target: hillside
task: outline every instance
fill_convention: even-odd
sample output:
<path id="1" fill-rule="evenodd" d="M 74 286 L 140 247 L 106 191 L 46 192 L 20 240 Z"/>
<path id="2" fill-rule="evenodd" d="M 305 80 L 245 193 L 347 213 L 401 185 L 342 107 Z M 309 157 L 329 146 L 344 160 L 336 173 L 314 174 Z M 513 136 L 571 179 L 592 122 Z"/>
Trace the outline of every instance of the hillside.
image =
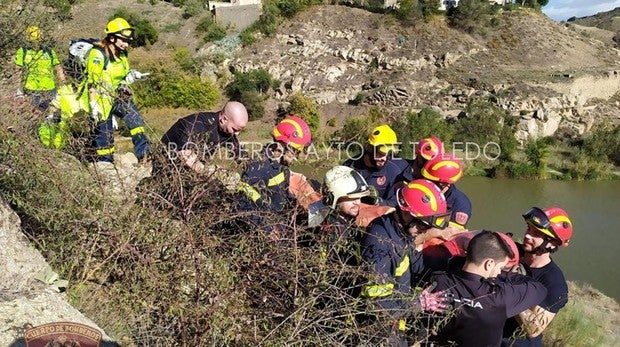
<path id="1" fill-rule="evenodd" d="M 114 163 L 82 163 L 63 151 L 44 148 L 36 137 L 37 115 L 23 99 L 14 97 L 15 84 L 6 78 L 0 82 L 0 262 L 5 270 L 4 285 L 0 292 L 0 345 L 17 345 L 27 326 L 60 320 L 91 320 L 122 346 L 313 346 L 378 345 L 393 318 L 368 307 L 357 297 L 366 275 L 361 269 L 333 258 L 325 240 L 331 236 L 306 227 L 299 209 L 273 215 L 238 210 L 239 194 L 229 192 L 214 175 L 199 176 L 170 165 L 156 139 L 153 143 L 153 160 L 156 174 L 143 180 L 152 167 L 140 162 L 125 148 L 118 148 Z M 132 68 L 158 67 L 168 74 L 189 75 L 200 82 L 211 81 L 221 90 L 234 77 L 228 72 L 267 68 L 283 85 L 268 94 L 267 111 L 274 114 L 277 104 L 286 104 L 293 93 L 302 92 L 320 105 L 323 131 L 332 116 L 337 122 L 327 130 L 337 129 L 348 117 L 376 109 L 381 122 L 392 122 L 406 111 L 430 105 L 440 116 L 467 120 L 466 106 L 478 98 L 508 110 L 519 123 L 518 138 L 559 133 L 584 134 L 597 122 L 611 120 L 620 124 L 620 79 L 618 52 L 603 42 L 564 27 L 533 11 L 504 12 L 492 29 L 474 36 L 449 27 L 443 17 L 406 26 L 392 16 L 341 6 L 316 6 L 284 22 L 272 37 L 262 37 L 250 47 L 230 47 L 234 57 L 209 58 L 216 44 L 203 44 L 194 31 L 200 15 L 184 20 L 182 10 L 163 2 L 82 0 L 73 10 L 72 19 L 59 25 L 53 35 L 63 44 L 70 38 L 101 36 L 108 17 L 122 5 L 148 18 L 161 33 L 157 44 L 130 50 Z M 620 306 L 612 299 L 585 285 L 571 286 L 571 300 L 547 331 L 545 345 L 580 346 L 618 346 Z M 148 127 L 164 130 L 179 116 L 196 110 L 165 105 L 160 108 L 142 107 Z M 57 282 L 47 275 L 40 284 L 35 279 L 41 267 L 46 268 L 43 257 L 68 285 L 66 292 L 47 295 Z M 244 140 L 253 135 L 262 141 L 269 137 L 270 115 L 249 125 L 239 138 Z M 190 68 L 185 70 L 176 60 L 179 47 L 188 48 Z M 82 312 L 65 313 L 70 303 Z M 165 83 L 150 93 L 156 94 L 173 83 Z M 484 119 L 471 117 L 482 130 Z M 309 162 L 313 169 L 330 163 Z M 493 115 L 479 112 L 496 124 Z M 203 108 L 214 109 L 219 105 L 210 103 Z M 257 226 L 253 217 L 265 218 Z M 361 95 L 358 106 L 350 103 Z M 155 72 L 143 83 L 155 80 Z M 53 306 L 50 297 L 62 304 Z M 37 247 L 41 254 L 26 249 Z M 74 144 L 83 151 L 83 142 Z"/>
<path id="2" fill-rule="evenodd" d="M 595 14 L 595 15 L 577 18 L 570 18 L 568 22 L 584 26 L 596 27 L 602 29 L 614 32 L 620 31 L 620 6 L 610 11 L 604 12 Z"/>
<path id="3" fill-rule="evenodd" d="M 325 119 L 359 113 L 356 108 L 345 105 L 361 94 L 364 101 L 361 106 L 375 105 L 394 111 L 434 106 L 446 116 L 456 116 L 473 97 L 492 98 L 503 108 L 520 118 L 522 132 L 516 135 L 521 139 L 552 135 L 564 127 L 570 133 L 584 134 L 595 122 L 605 119 L 620 122 L 620 113 L 610 99 L 620 91 L 620 77 L 616 70 L 620 60 L 619 52 L 603 42 L 583 35 L 560 24 L 537 12 L 524 10 L 503 12 L 498 26 L 488 30 L 484 36 L 466 34 L 448 26 L 442 17 L 408 26 L 389 16 L 341 6 L 314 7 L 281 25 L 276 34 L 240 51 L 232 65 L 234 71 L 248 71 L 263 67 L 284 84 L 275 97 L 282 101 L 295 92 L 302 92 L 322 105 Z M 542 121 L 532 125 L 531 117 L 537 112 L 547 114 L 552 121 L 550 125 Z"/>
<path id="4" fill-rule="evenodd" d="M 286 104 L 288 97 L 299 91 L 319 103 L 323 122 L 333 118 L 344 120 L 345 115 L 362 114 L 371 106 L 379 106 L 392 115 L 431 106 L 447 117 L 457 117 L 472 98 L 491 99 L 519 119 L 517 138 L 522 141 L 530 137 L 550 136 L 558 133 L 579 136 L 590 130 L 594 124 L 605 121 L 620 123 L 620 111 L 615 103 L 620 87 L 620 76 L 617 70 L 620 60 L 619 52 L 611 46 L 611 32 L 598 29 L 559 24 L 538 12 L 528 10 L 506 11 L 499 16 L 496 26 L 489 28 L 481 35 L 470 35 L 449 26 L 443 17 L 436 17 L 429 21 L 404 24 L 392 16 L 344 6 L 315 6 L 282 23 L 273 36 L 261 38 L 249 47 L 237 48 L 232 59 L 214 62 L 212 58 L 219 48 L 202 42 L 195 32 L 196 24 L 202 15 L 183 20 L 181 9 L 164 2 L 153 4 L 113 0 L 108 2 L 84 1 L 74 7 L 72 20 L 60 25 L 56 36 L 62 43 L 70 38 L 100 35 L 107 19 L 115 9 L 125 6 L 142 14 L 152 22 L 160 33 L 160 40 L 148 49 L 141 48 L 133 50 L 132 55 L 135 66 L 172 60 L 175 47 L 187 47 L 194 55 L 203 78 L 215 80 L 222 86 L 232 77 L 224 71 L 248 71 L 264 67 L 283 85 L 269 97 L 267 112 L 274 115 L 277 104 Z M 145 115 L 158 131 L 163 131 L 187 110 L 173 111 L 145 110 Z M 363 100 L 359 105 L 350 105 L 353 99 Z"/>

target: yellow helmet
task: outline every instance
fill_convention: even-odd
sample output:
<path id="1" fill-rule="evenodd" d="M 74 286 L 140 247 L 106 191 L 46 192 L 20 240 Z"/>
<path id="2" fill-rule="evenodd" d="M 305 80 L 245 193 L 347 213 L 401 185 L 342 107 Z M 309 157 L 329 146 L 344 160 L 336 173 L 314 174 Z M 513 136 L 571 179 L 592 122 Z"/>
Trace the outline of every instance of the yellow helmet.
<path id="1" fill-rule="evenodd" d="M 125 19 L 119 17 L 109 21 L 105 29 L 105 35 L 111 35 L 118 36 L 128 40 L 132 40 L 133 38 L 134 29 L 131 26 Z"/>
<path id="2" fill-rule="evenodd" d="M 39 27 L 35 26 L 28 26 L 25 31 L 26 37 L 28 41 L 33 42 L 39 41 L 41 37 L 41 31 Z"/>
<path id="3" fill-rule="evenodd" d="M 372 130 L 370 135 L 368 139 L 368 143 L 373 146 L 378 148 L 381 152 L 386 153 L 396 150 L 395 146 L 398 142 L 396 133 L 391 129 L 389 125 L 384 124 L 376 127 Z"/>

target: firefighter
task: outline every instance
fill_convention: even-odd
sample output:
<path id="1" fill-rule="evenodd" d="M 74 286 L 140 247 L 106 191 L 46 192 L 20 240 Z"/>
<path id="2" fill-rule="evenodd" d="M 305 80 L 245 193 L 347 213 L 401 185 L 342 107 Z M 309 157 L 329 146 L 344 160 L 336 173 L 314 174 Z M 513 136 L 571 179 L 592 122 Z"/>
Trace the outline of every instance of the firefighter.
<path id="1" fill-rule="evenodd" d="M 228 101 L 220 111 L 214 112 L 199 112 L 179 119 L 163 136 L 161 140 L 166 147 L 168 159 L 172 161 L 179 158 L 183 166 L 199 174 L 209 173 L 209 165 L 205 162 L 211 158 L 219 147 L 223 145 L 232 152 L 232 157 L 239 157 L 240 145 L 237 136 L 246 126 L 248 121 L 248 112 L 242 103 L 234 101 Z"/>
<path id="2" fill-rule="evenodd" d="M 450 226 L 465 230 L 467 223 L 471 217 L 472 211 L 472 207 L 470 199 L 454 185 L 463 176 L 463 166 L 461 161 L 456 157 L 450 154 L 443 154 L 437 156 L 426 163 L 422 169 L 421 173 L 424 178 L 434 182 L 439 187 L 446 198 L 448 208 L 451 212 Z"/>
<path id="3" fill-rule="evenodd" d="M 398 334 L 405 331 L 406 318 L 424 307 L 419 305 L 419 297 L 413 289 L 422 285 L 422 279 L 427 274 L 422 255 L 415 247 L 414 239 L 431 228 L 443 229 L 448 225 L 450 213 L 447 209 L 445 197 L 434 183 L 423 179 L 418 179 L 410 182 L 396 192 L 397 206 L 395 212 L 377 219 L 371 223 L 362 243 L 362 258 L 369 265 L 370 277 L 361 294 L 370 299 L 377 308 L 388 313 L 393 321 L 391 335 Z M 407 343 L 402 336 L 400 342 Z M 439 297 L 430 297 L 434 300 Z M 422 295 L 427 295 L 423 290 Z"/>
<path id="4" fill-rule="evenodd" d="M 130 68 L 126 50 L 133 38 L 134 29 L 124 18 L 115 18 L 106 25 L 105 32 L 106 36 L 101 40 L 87 53 L 85 69 L 86 77 L 81 87 L 82 97 L 88 107 L 94 126 L 94 141 L 96 149 L 96 161 L 113 162 L 114 144 L 113 130 L 116 126 L 114 115 L 125 121 L 131 135 L 135 153 L 139 161 L 144 161 L 151 147 L 145 133 L 145 123 L 136 105 L 133 101 L 133 94 L 129 86 L 136 81 L 149 75 Z"/>
<path id="5" fill-rule="evenodd" d="M 394 207 L 396 206 L 395 191 L 397 183 L 404 180 L 403 174 L 410 170 L 406 161 L 399 158 L 393 158 L 396 151 L 398 142 L 396 133 L 389 126 L 384 124 L 376 127 L 372 130 L 363 150 L 362 156 L 357 159 L 348 159 L 343 165 L 351 167 L 361 174 L 362 176 L 376 192 L 376 196 L 381 199 L 380 204 Z"/>
<path id="6" fill-rule="evenodd" d="M 297 203 L 307 210 L 310 204 L 321 199 L 320 194 L 316 192 L 304 175 L 291 171 L 288 166 L 298 158 L 311 143 L 311 132 L 306 122 L 298 116 L 289 115 L 277 124 L 272 131 L 273 142 L 266 145 L 263 149 L 262 159 L 252 161 L 242 175 L 237 189 L 245 195 L 240 204 L 240 210 L 280 212 L 289 207 L 294 207 Z"/>
<path id="7" fill-rule="evenodd" d="M 438 137 L 432 136 L 432 137 L 421 139 L 417 144 L 415 150 L 415 158 L 411 164 L 411 168 L 413 179 L 425 178 L 422 175 L 422 169 L 428 161 L 433 159 L 439 155 L 444 155 L 444 146 L 442 142 Z"/>
<path id="8" fill-rule="evenodd" d="M 523 241 L 523 248 L 524 254 L 521 261 L 527 274 L 536 280 L 544 284 L 547 290 L 547 294 L 543 301 L 533 308 L 520 313 L 518 317 L 525 334 L 515 334 L 519 325 L 514 317 L 509 319 L 504 329 L 504 339 L 501 346 L 543 346 L 543 332 L 551 322 L 555 316 L 568 302 L 568 287 L 561 268 L 551 259 L 551 254 L 562 248 L 567 247 L 572 236 L 573 229 L 571 221 L 566 211 L 558 207 L 551 207 L 543 209 L 534 207 L 523 215 L 527 226 Z"/>
<path id="9" fill-rule="evenodd" d="M 20 88 L 14 93 L 18 97 L 28 96 L 33 106 L 37 107 L 41 112 L 45 112 L 56 95 L 57 85 L 56 76 L 60 85 L 65 82 L 65 76 L 61 64 L 55 51 L 43 43 L 41 29 L 36 26 L 28 26 L 25 31 L 27 44 L 21 47 L 17 50 L 14 58 L 14 62 L 18 67 L 18 74 L 20 78 Z"/>

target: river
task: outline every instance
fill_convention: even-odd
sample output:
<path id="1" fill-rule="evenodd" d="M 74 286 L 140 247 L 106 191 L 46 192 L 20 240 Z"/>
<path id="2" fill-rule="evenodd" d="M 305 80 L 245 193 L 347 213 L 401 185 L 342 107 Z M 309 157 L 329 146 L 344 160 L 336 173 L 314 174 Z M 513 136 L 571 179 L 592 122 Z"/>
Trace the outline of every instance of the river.
<path id="1" fill-rule="evenodd" d="M 620 181 L 581 181 L 531 180 L 494 179 L 481 177 L 465 177 L 456 185 L 472 199 L 473 215 L 468 225 L 470 231 L 483 228 L 498 231 L 513 232 L 515 240 L 522 241 L 526 225 L 521 215 L 534 206 L 542 207 L 559 206 L 567 211 L 573 223 L 573 235 L 569 247 L 561 249 L 551 257 L 563 270 L 567 280 L 588 283 L 620 302 L 620 276 L 615 268 L 616 262 L 620 263 Z M 326 169 L 300 165 L 293 169 L 320 180 Z"/>
<path id="2" fill-rule="evenodd" d="M 490 179 L 478 177 L 466 177 L 456 185 L 470 197 L 473 207 L 473 215 L 468 228 L 473 230 L 483 228 L 513 233 L 516 240 L 522 240 L 526 227 L 521 215 L 533 206 L 546 207 L 555 205 L 564 208 L 568 213 L 573 223 L 573 235 L 569 247 L 561 249 L 551 257 L 563 270 L 566 278 L 570 280 L 589 283 L 606 294 L 620 301 L 620 276 L 614 266 L 620 255 L 620 181 L 591 181 L 579 182 L 575 181 Z"/>

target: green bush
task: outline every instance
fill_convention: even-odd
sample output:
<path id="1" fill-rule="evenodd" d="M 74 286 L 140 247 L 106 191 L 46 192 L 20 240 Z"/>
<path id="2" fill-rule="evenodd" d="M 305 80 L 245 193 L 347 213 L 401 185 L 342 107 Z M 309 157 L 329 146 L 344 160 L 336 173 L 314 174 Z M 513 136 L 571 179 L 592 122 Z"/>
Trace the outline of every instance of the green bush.
<path id="1" fill-rule="evenodd" d="M 134 39 L 131 43 L 131 46 L 138 47 L 152 45 L 158 41 L 158 32 L 148 19 L 144 19 L 138 14 L 124 7 L 116 10 L 108 19 L 109 20 L 119 17 L 123 18 L 129 22 L 131 26 L 135 29 L 134 34 Z"/>
<path id="2" fill-rule="evenodd" d="M 538 139 L 530 139 L 526 144 L 524 150 L 528 163 L 531 165 L 535 173 L 536 178 L 546 178 L 547 161 L 550 153 L 549 148 L 548 141 L 544 138 L 540 138 Z"/>
<path id="3" fill-rule="evenodd" d="M 218 24 L 213 24 L 206 33 L 203 38 L 205 42 L 211 42 L 218 41 L 226 37 L 226 29 L 220 25 Z"/>
<path id="4" fill-rule="evenodd" d="M 428 137 L 435 136 L 441 139 L 447 149 L 452 141 L 455 131 L 452 125 L 448 124 L 445 120 L 442 119 L 439 113 L 430 108 L 424 108 L 419 113 L 413 112 L 409 112 L 403 117 L 397 118 L 391 125 L 397 134 L 399 140 L 402 144 L 402 150 L 401 155 L 404 157 L 412 158 L 414 145 L 420 140 Z"/>
<path id="5" fill-rule="evenodd" d="M 347 144 L 353 142 L 366 143 L 369 134 L 373 127 L 378 126 L 381 118 L 381 110 L 373 106 L 366 115 L 358 116 L 350 116 L 344 119 L 344 123 L 341 129 L 334 134 L 339 138 L 339 140 Z"/>
<path id="6" fill-rule="evenodd" d="M 202 81 L 199 77 L 193 76 L 188 76 L 182 73 L 163 69 L 151 69 L 152 74 L 148 79 L 135 84 L 135 91 L 136 101 L 140 107 L 185 107 L 195 109 L 208 109 L 215 105 L 220 97 L 217 87 L 207 81 Z"/>
<path id="7" fill-rule="evenodd" d="M 448 13 L 448 17 L 450 25 L 458 30 L 462 30 L 468 33 L 472 33 L 481 32 L 484 28 L 490 24 L 492 9 L 487 0 L 461 0 L 458 5 L 458 6 L 452 9 Z"/>
<path id="8" fill-rule="evenodd" d="M 175 48 L 173 57 L 174 61 L 180 66 L 182 70 L 191 73 L 196 73 L 196 62 L 187 48 L 183 47 Z"/>
<path id="9" fill-rule="evenodd" d="M 42 3 L 56 10 L 56 15 L 60 20 L 65 21 L 71 19 L 71 10 L 73 5 L 78 2 L 76 0 L 46 0 Z"/>
<path id="10" fill-rule="evenodd" d="M 249 29 L 252 27 L 248 27 L 240 32 L 239 37 L 241 43 L 244 47 L 248 46 L 252 44 L 257 40 L 255 35 L 252 29 Z"/>
<path id="11" fill-rule="evenodd" d="M 264 116 L 264 102 L 269 95 L 265 94 L 279 82 L 273 79 L 267 70 L 263 69 L 259 69 L 248 72 L 239 72 L 234 74 L 233 81 L 226 86 L 226 92 L 230 99 L 238 101 L 244 104 L 248 110 L 249 115 L 251 120 L 259 119 Z"/>
<path id="12" fill-rule="evenodd" d="M 572 161 L 563 168 L 572 179 L 581 180 L 594 180 L 607 179 L 611 178 L 613 171 L 613 167 L 611 164 L 594 159 L 589 155 L 583 151 L 579 151 L 574 157 Z"/>
<path id="13" fill-rule="evenodd" d="M 184 1 L 182 17 L 186 19 L 196 16 L 204 10 L 204 5 L 202 0 L 188 0 Z"/>
<path id="14" fill-rule="evenodd" d="M 316 103 L 311 99 L 305 96 L 301 93 L 296 93 L 291 97 L 290 101 L 290 105 L 287 110 L 289 114 L 293 114 L 298 116 L 306 121 L 313 135 L 316 134 L 319 129 L 320 123 L 320 116 L 318 112 L 318 108 Z"/>
<path id="15" fill-rule="evenodd" d="M 620 166 L 620 125 L 613 126 L 609 124 L 602 124 L 597 127 L 587 136 L 585 138 L 583 142 L 583 148 L 585 152 L 595 160 L 604 161 L 610 161 Z"/>
<path id="16" fill-rule="evenodd" d="M 477 143 L 481 148 L 487 144 L 493 142 L 499 145 L 501 152 L 500 158 L 504 160 L 509 159 L 513 152 L 516 150 L 517 142 L 514 136 L 514 131 L 513 126 L 515 122 L 506 111 L 489 102 L 478 99 L 473 99 L 467 106 L 465 110 L 467 116 L 459 119 L 454 125 L 455 129 L 454 141 Z"/>

